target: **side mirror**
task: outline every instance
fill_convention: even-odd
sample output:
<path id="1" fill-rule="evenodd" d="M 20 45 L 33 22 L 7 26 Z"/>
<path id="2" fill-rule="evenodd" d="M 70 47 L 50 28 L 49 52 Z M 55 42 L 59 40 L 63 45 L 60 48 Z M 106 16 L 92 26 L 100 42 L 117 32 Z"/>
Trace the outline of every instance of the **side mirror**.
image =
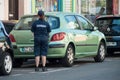
<path id="1" fill-rule="evenodd" d="M 96 31 L 94 30 L 98 30 L 98 27 L 94 26 L 93 30 Z"/>

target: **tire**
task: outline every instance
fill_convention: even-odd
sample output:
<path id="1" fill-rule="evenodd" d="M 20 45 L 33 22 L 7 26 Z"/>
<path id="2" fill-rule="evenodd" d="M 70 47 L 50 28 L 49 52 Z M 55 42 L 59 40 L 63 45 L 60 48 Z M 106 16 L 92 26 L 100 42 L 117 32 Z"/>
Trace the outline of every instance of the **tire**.
<path id="1" fill-rule="evenodd" d="M 74 61 L 74 55 L 75 53 L 72 45 L 68 45 L 65 56 L 62 60 L 62 62 L 63 66 L 67 67 L 71 67 L 73 65 Z"/>
<path id="2" fill-rule="evenodd" d="M 13 67 L 17 67 L 17 68 L 22 66 L 23 62 L 23 59 L 19 58 L 21 59 L 15 59 L 13 63 Z"/>
<path id="3" fill-rule="evenodd" d="M 9 53 L 5 52 L 3 54 L 2 61 L 3 63 L 1 67 L 1 71 L 0 69 L 2 75 L 9 75 L 11 73 L 12 69 L 12 59 Z"/>
<path id="4" fill-rule="evenodd" d="M 101 42 L 98 49 L 98 53 L 97 53 L 96 57 L 94 57 L 95 62 L 103 62 L 105 58 L 106 53 L 106 49 L 105 46 L 103 42 Z"/>

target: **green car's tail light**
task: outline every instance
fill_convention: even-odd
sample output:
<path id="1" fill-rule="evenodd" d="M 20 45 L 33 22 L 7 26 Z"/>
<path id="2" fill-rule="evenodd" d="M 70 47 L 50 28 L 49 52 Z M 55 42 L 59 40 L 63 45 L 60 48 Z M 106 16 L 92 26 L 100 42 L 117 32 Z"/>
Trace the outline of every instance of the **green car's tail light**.
<path id="1" fill-rule="evenodd" d="M 13 35 L 11 34 L 10 33 L 9 37 L 11 41 L 12 42 L 16 42 L 16 41 Z"/>
<path id="2" fill-rule="evenodd" d="M 63 32 L 59 32 L 61 33 L 57 33 L 52 36 L 51 41 L 58 41 L 63 40 L 66 34 Z"/>

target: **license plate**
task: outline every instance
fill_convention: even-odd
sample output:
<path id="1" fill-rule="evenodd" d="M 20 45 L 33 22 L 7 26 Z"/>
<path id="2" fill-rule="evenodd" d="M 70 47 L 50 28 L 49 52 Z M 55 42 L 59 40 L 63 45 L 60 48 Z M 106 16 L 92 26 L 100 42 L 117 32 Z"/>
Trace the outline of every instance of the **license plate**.
<path id="1" fill-rule="evenodd" d="M 22 47 L 21 49 L 20 47 L 20 52 L 33 52 L 34 50 L 34 48 L 32 47 Z"/>
<path id="2" fill-rule="evenodd" d="M 107 42 L 107 46 L 116 46 L 118 44 L 115 42 Z"/>

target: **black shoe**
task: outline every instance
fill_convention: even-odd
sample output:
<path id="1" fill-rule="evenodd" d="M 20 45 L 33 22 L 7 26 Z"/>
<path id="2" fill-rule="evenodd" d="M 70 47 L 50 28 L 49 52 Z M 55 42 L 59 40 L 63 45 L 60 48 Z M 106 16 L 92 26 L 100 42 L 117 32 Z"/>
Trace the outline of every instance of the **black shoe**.
<path id="1" fill-rule="evenodd" d="M 35 72 L 38 72 L 39 71 L 39 67 L 36 67 L 35 70 Z"/>
<path id="2" fill-rule="evenodd" d="M 42 71 L 44 72 L 48 70 L 47 69 L 46 67 L 42 67 Z"/>

